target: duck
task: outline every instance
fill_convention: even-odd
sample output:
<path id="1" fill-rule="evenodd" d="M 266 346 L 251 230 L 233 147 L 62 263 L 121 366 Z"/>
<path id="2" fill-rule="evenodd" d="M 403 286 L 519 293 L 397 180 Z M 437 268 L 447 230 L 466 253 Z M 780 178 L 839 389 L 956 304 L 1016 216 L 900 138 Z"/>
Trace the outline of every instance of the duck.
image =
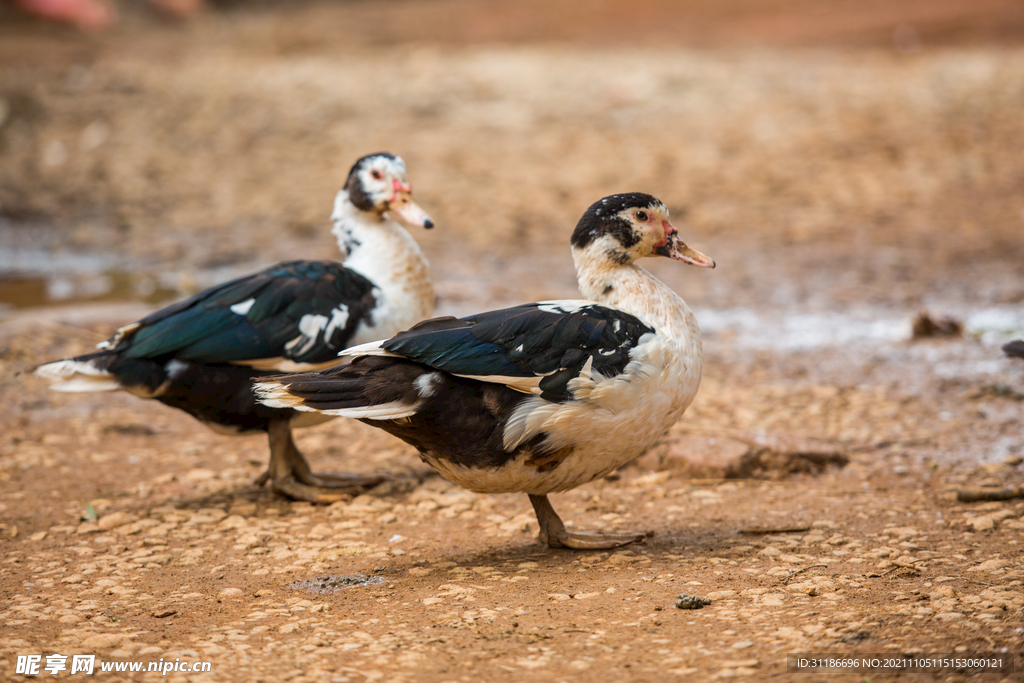
<path id="1" fill-rule="evenodd" d="M 699 267 L 715 268 L 715 261 L 682 242 L 663 202 L 646 193 L 626 193 L 604 197 L 585 210 L 570 238 L 581 299 L 534 302 L 459 318 L 430 318 L 392 337 L 347 349 L 348 364 L 319 372 L 291 374 L 258 380 L 255 390 L 265 405 L 354 418 L 382 429 L 416 448 L 423 460 L 449 481 L 477 493 L 527 493 L 539 523 L 539 541 L 553 548 L 606 549 L 641 541 L 644 533 L 568 530 L 548 500 L 548 494 L 566 491 L 609 474 L 648 450 L 682 415 L 697 393 L 702 370 L 702 346 L 698 323 L 683 298 L 636 262 L 643 257 L 666 257 Z"/>
<path id="2" fill-rule="evenodd" d="M 410 226 L 432 229 L 435 223 L 413 199 L 404 159 L 383 151 L 357 159 L 333 202 L 332 231 L 345 258 L 343 263 L 326 260 L 291 260 L 210 288 L 118 329 L 96 352 L 42 364 L 33 373 L 52 382 L 52 389 L 67 392 L 97 392 L 122 390 L 184 411 L 216 431 L 229 434 L 267 433 L 270 450 L 269 467 L 255 482 L 289 498 L 318 503 L 334 502 L 382 482 L 383 478 L 346 474 L 314 474 L 295 443 L 291 429 L 331 420 L 331 415 L 316 415 L 287 408 L 272 408 L 258 402 L 252 390 L 253 379 L 273 374 L 319 370 L 345 361 L 337 355 L 343 348 L 390 336 L 432 315 L 435 299 L 430 266 L 420 246 L 394 216 Z"/>

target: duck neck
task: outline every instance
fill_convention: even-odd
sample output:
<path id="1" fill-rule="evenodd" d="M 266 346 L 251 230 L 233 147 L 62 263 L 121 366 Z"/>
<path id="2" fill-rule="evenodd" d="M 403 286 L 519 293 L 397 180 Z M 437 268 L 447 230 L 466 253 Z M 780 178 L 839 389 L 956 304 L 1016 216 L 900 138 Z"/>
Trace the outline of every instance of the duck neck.
<path id="1" fill-rule="evenodd" d="M 434 302 L 434 293 L 429 263 L 419 245 L 404 228 L 385 214 L 374 211 L 363 211 L 355 207 L 343 189 L 336 197 L 332 219 L 334 223 L 332 230 L 337 239 L 339 248 L 346 256 L 344 266 L 368 278 L 375 285 L 378 302 L 375 308 L 373 327 L 378 333 L 389 336 L 432 315 Z"/>
<path id="2" fill-rule="evenodd" d="M 585 249 L 574 249 L 573 254 L 580 291 L 585 298 L 631 313 L 656 329 L 659 333 L 672 338 L 686 345 L 694 345 L 699 354 L 701 345 L 699 331 L 695 317 L 685 302 L 678 294 L 648 271 L 634 263 L 620 264 L 610 261 L 604 253 L 598 253 Z"/>

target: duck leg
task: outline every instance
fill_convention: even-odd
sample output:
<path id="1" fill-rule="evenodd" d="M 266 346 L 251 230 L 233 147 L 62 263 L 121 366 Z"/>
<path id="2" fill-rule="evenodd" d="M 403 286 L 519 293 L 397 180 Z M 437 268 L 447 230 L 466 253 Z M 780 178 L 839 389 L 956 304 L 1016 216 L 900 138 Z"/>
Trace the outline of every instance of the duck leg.
<path id="1" fill-rule="evenodd" d="M 384 481 L 383 477 L 352 474 L 326 475 L 315 475 L 310 469 L 308 464 L 294 443 L 289 422 L 284 419 L 269 423 L 268 432 L 271 455 L 268 470 L 255 481 L 258 486 L 270 481 L 273 490 L 294 499 L 318 503 L 328 503 L 345 500 L 348 495 L 357 494 Z"/>
<path id="2" fill-rule="evenodd" d="M 529 497 L 537 516 L 540 528 L 539 539 L 553 548 L 567 548 L 585 550 L 595 550 L 615 548 L 642 540 L 646 536 L 642 533 L 609 533 L 597 531 L 567 531 L 562 521 L 551 505 L 546 495 L 536 495 L 530 494 Z"/>

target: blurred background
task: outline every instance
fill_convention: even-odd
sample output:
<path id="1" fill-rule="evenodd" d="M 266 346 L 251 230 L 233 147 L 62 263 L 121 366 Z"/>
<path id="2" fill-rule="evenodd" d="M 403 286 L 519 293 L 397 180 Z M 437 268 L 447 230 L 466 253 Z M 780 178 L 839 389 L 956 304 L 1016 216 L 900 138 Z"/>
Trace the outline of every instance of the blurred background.
<path id="1" fill-rule="evenodd" d="M 501 661 L 496 680 L 550 680 L 562 656 L 568 681 L 581 678 L 570 657 L 603 657 L 586 674 L 597 682 L 669 675 L 766 678 L 779 673 L 789 652 L 1020 652 L 1021 502 L 958 504 L 959 486 L 1024 489 L 1024 362 L 1004 357 L 999 345 L 1024 333 L 1024 6 L 1022 0 L 291 0 L 0 0 L 0 515 L 2 622 L 18 633 L 0 642 L 11 655 L 104 642 L 148 657 L 212 659 L 220 678 L 344 682 L 354 656 L 361 680 L 447 681 Z M 618 476 L 560 495 L 555 506 L 583 528 L 607 525 L 658 530 L 633 563 L 579 564 L 572 554 L 536 554 L 525 496 L 446 495 L 439 479 L 417 483 L 425 468 L 413 449 L 358 421 L 338 420 L 296 434 L 315 471 L 385 472 L 417 488 L 407 497 L 388 483 L 356 512 L 284 502 L 251 484 L 267 465 L 264 441 L 213 435 L 182 412 L 120 392 L 88 396 L 51 393 L 40 379 L 15 374 L 38 363 L 87 352 L 116 328 L 176 299 L 285 259 L 340 259 L 329 221 L 334 196 L 357 157 L 384 149 L 405 157 L 416 197 L 438 226 L 413 232 L 434 265 L 439 314 L 463 314 L 526 301 L 578 296 L 567 239 L 584 209 L 606 194 L 642 190 L 664 199 L 685 241 L 718 261 L 713 271 L 655 258 L 644 263 L 690 302 L 702 329 L 705 359 L 701 391 L 683 418 L 652 450 Z M 285 561 L 316 571 L 375 572 L 389 565 L 400 585 L 349 595 L 328 614 L 283 612 Z M 669 588 L 742 598 L 695 620 L 661 610 L 654 596 Z M 345 622 L 373 644 L 325 648 Z M 485 564 L 522 574 L 537 561 L 530 583 L 500 584 Z M 475 598 L 433 582 L 491 581 Z M 736 533 L 764 523 L 781 533 L 762 537 Z M 239 637 L 268 604 L 276 614 Z M 212 601 L 227 584 L 240 596 Z"/>
<path id="2" fill-rule="evenodd" d="M 785 346 L 810 328 L 845 329 L 845 337 L 896 338 L 907 333 L 907 316 L 923 306 L 941 309 L 1007 335 L 1020 326 L 1024 254 L 1024 6 L 1018 0 L 749 0 L 674 2 L 667 0 L 414 0 L 318 2 L 21 0 L 0 4 L 0 310 L 9 321 L 33 307 L 73 304 L 64 315 L 85 315 L 82 302 L 133 302 L 139 311 L 283 259 L 338 257 L 328 219 L 334 194 L 357 156 L 384 149 L 405 157 L 418 199 L 439 223 L 436 231 L 416 233 L 435 266 L 442 314 L 574 293 L 575 283 L 566 241 L 578 217 L 590 202 L 610 193 L 640 190 L 663 198 L 689 242 L 717 258 L 720 268 L 709 275 L 667 263 L 651 265 L 703 313 L 706 331 L 755 340 L 771 333 Z M 823 317 L 789 321 L 794 312 Z"/>

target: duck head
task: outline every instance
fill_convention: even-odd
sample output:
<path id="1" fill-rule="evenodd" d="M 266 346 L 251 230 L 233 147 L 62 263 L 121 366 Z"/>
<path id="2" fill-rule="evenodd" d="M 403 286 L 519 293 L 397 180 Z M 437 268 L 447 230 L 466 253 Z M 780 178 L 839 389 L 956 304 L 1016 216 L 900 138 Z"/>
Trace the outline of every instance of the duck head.
<path id="1" fill-rule="evenodd" d="M 412 198 L 412 188 L 407 176 L 405 163 L 401 157 L 384 152 L 364 156 L 356 161 L 349 174 L 344 188 L 352 204 L 361 211 L 381 215 L 386 211 L 398 216 L 407 224 L 428 229 L 434 227 L 434 222 Z"/>
<path id="2" fill-rule="evenodd" d="M 645 256 L 663 256 L 699 267 L 714 268 L 716 263 L 707 256 L 686 245 L 680 238 L 677 230 L 669 221 L 669 212 L 662 202 L 653 196 L 642 193 L 625 193 L 606 197 L 592 204 L 582 216 L 571 238 L 571 243 L 574 251 L 601 252 L 606 259 L 615 264 L 625 266 Z"/>

